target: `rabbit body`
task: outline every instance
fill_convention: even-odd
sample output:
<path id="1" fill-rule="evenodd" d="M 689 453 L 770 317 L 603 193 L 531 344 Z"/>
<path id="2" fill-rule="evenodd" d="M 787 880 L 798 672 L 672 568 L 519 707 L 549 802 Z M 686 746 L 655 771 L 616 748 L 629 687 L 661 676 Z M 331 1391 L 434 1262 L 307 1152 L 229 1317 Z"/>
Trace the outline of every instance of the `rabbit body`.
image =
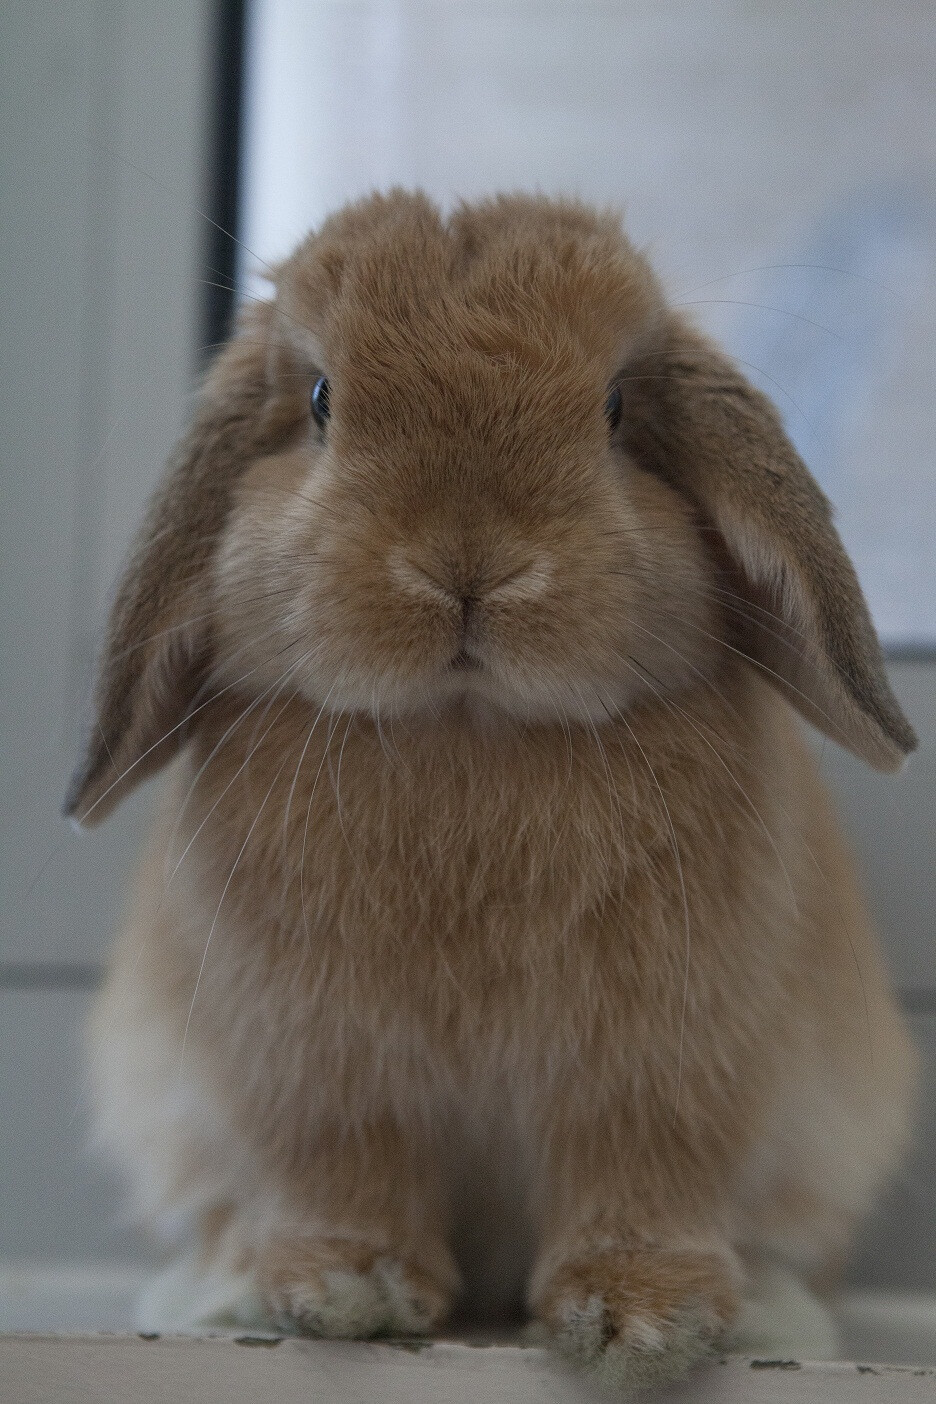
<path id="1" fill-rule="evenodd" d="M 453 1299 L 456 1248 L 474 1303 L 515 1310 L 535 1256 L 537 1302 L 563 1322 L 550 1272 L 572 1259 L 590 1297 L 617 1270 L 629 1284 L 635 1252 L 669 1266 L 675 1299 L 649 1309 L 644 1282 L 619 1305 L 637 1339 L 695 1295 L 700 1271 L 711 1285 L 704 1331 L 728 1320 L 747 1265 L 778 1258 L 813 1276 L 837 1260 L 901 1141 L 911 1060 L 818 779 L 782 703 L 737 665 L 717 685 L 758 719 L 748 752 L 726 770 L 710 746 L 730 728 L 730 707 L 713 694 L 695 701 L 692 718 L 651 708 L 601 732 L 490 735 L 452 725 L 430 739 L 400 727 L 382 741 L 369 721 L 324 725 L 307 752 L 284 834 L 279 824 L 238 853 L 260 804 L 282 816 L 314 711 L 287 705 L 258 746 L 252 727 L 196 789 L 183 833 L 168 839 L 188 774 L 179 776 L 97 1019 L 99 1097 L 109 1137 L 136 1170 L 147 1217 L 188 1209 L 208 1267 L 222 1261 L 235 1281 L 258 1274 L 246 1308 L 320 1327 L 346 1309 L 332 1329 L 413 1331 L 439 1320 Z M 372 1303 L 329 1306 L 324 1273 L 364 1262 L 399 1263 L 406 1292 L 374 1291 Z M 167 872 L 226 786 L 231 786 L 202 831 L 210 836 L 163 897 Z M 234 703 L 195 744 L 189 766 L 197 768 L 238 714 Z"/>
<path id="2" fill-rule="evenodd" d="M 768 528 L 747 519 L 741 546 L 730 535 L 748 490 L 743 481 L 725 510 L 657 460 L 694 431 L 692 408 L 625 400 L 618 456 L 629 487 L 625 518 L 611 477 L 592 480 L 587 501 L 568 478 L 550 480 L 548 505 L 531 509 L 522 444 L 566 462 L 584 434 L 591 456 L 604 455 L 600 394 L 621 358 L 632 368 L 676 335 L 684 362 L 662 393 L 679 393 L 715 354 L 685 328 L 671 331 L 650 274 L 602 220 L 574 208 L 520 200 L 490 208 L 464 247 L 502 240 L 498 278 L 549 231 L 558 244 L 536 315 L 575 268 L 618 258 L 625 292 L 595 301 L 589 316 L 616 320 L 591 357 L 599 402 L 566 442 L 535 406 L 522 436 L 510 411 L 511 496 L 489 471 L 495 430 L 446 471 L 452 435 L 408 498 L 391 479 L 408 454 L 429 462 L 410 399 L 395 458 L 391 424 L 377 425 L 385 477 L 347 509 L 339 467 L 364 453 L 343 426 L 385 398 L 340 392 L 342 368 L 383 352 L 360 331 L 355 360 L 327 325 L 303 353 L 294 330 L 272 337 L 267 310 L 229 350 L 206 396 L 212 412 L 146 530 L 157 531 L 214 453 L 246 460 L 192 517 L 217 536 L 198 586 L 213 605 L 208 635 L 165 644 L 140 722 L 126 675 L 109 680 L 124 712 L 108 727 L 119 775 L 92 754 L 71 805 L 89 813 L 141 759 L 163 760 L 173 705 L 186 720 L 181 754 L 92 1027 L 98 1129 L 128 1167 L 141 1217 L 179 1225 L 185 1241 L 189 1317 L 279 1323 L 328 1335 L 404 1334 L 436 1328 L 460 1300 L 501 1313 L 528 1305 L 549 1339 L 608 1382 L 628 1388 L 676 1377 L 739 1323 L 759 1275 L 779 1264 L 811 1282 L 834 1270 L 905 1140 L 915 1066 L 825 794 L 784 696 L 881 765 L 913 743 L 868 655 L 825 669 L 823 649 L 844 658 L 862 620 L 821 628 L 806 671 L 796 637 L 852 585 L 837 555 L 814 589 L 793 540 L 828 528 L 800 478 L 780 592 L 720 589 L 755 574 Z M 323 266 L 343 287 L 327 256 L 362 239 L 358 270 L 388 246 L 397 287 L 412 275 L 418 304 L 440 217 L 415 197 L 362 206 L 281 275 L 294 322 L 315 330 Z M 117 642 L 139 637 L 139 603 L 165 625 L 166 573 L 144 560 L 114 611 Z M 325 459 L 310 436 L 302 354 L 328 365 L 335 399 Z M 172 702 L 171 683 L 210 654 L 209 700 Z M 752 424 L 764 407 L 730 380 L 731 423 Z M 393 392 L 445 378 L 444 346 Z M 583 675 L 574 650 L 601 652 L 602 685 Z M 604 643 L 623 610 L 643 634 Z M 738 636 L 738 599 L 746 622 L 769 617 L 756 639 Z M 440 586 L 440 561 L 458 558 L 459 586 Z M 524 373 L 554 393 L 549 359 Z M 172 567 L 188 581 L 197 552 L 186 546 Z M 550 350 L 573 384 L 584 363 Z M 362 294 L 335 321 L 372 315 Z M 415 670 L 438 652 L 439 686 Z M 305 573 L 327 558 L 310 604 Z M 712 462 L 731 457 L 714 428 Z M 527 265 L 516 297 L 538 283 Z M 519 684 L 504 658 L 526 660 Z M 116 741 L 138 728 L 123 761 Z"/>

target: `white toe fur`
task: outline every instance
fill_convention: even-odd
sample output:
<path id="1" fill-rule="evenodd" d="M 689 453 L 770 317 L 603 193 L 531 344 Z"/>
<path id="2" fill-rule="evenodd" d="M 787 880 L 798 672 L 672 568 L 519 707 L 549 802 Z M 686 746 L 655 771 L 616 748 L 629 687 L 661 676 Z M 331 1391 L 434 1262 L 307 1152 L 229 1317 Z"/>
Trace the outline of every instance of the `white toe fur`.
<path id="1" fill-rule="evenodd" d="M 552 1342 L 561 1353 L 588 1372 L 601 1384 L 612 1391 L 628 1396 L 633 1392 L 666 1384 L 683 1378 L 695 1363 L 711 1353 L 715 1334 L 710 1313 L 689 1308 L 666 1321 L 637 1316 L 630 1319 L 621 1335 L 609 1339 L 608 1313 L 602 1298 L 593 1295 L 581 1306 L 570 1306 Z M 549 1338 L 540 1331 L 533 1338 L 546 1344 Z"/>
<path id="2" fill-rule="evenodd" d="M 400 1266 L 390 1258 L 378 1260 L 369 1273 L 335 1270 L 324 1273 L 321 1284 L 299 1284 L 290 1291 L 284 1309 L 274 1314 L 264 1305 L 251 1273 L 237 1273 L 221 1268 L 205 1269 L 192 1254 L 177 1259 L 145 1288 L 137 1305 L 136 1320 L 138 1329 L 145 1332 L 180 1332 L 230 1328 L 242 1328 L 266 1331 L 308 1331 L 328 1337 L 355 1338 L 422 1335 L 432 1324 L 411 1297 Z"/>
<path id="3" fill-rule="evenodd" d="M 321 1287 L 309 1282 L 290 1290 L 286 1312 L 278 1317 L 279 1324 L 286 1329 L 305 1329 L 327 1337 L 364 1338 L 379 1336 L 406 1336 L 424 1333 L 430 1326 L 429 1320 L 421 1313 L 408 1292 L 402 1271 L 394 1259 L 378 1259 L 369 1272 L 362 1273 L 346 1270 L 329 1270 L 323 1274 Z"/>

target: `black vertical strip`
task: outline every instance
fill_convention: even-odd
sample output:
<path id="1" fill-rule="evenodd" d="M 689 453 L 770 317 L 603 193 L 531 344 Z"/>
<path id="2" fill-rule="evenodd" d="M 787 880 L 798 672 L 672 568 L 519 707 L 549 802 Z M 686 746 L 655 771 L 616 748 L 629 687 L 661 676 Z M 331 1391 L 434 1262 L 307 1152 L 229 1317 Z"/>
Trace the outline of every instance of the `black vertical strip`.
<path id="1" fill-rule="evenodd" d="M 234 310 L 241 165 L 241 130 L 243 110 L 245 23 L 248 0 L 214 0 L 213 66 L 209 113 L 209 165 L 207 181 L 207 213 L 212 223 L 206 223 L 201 343 L 202 361 L 211 357 L 218 343 L 229 335 Z"/>

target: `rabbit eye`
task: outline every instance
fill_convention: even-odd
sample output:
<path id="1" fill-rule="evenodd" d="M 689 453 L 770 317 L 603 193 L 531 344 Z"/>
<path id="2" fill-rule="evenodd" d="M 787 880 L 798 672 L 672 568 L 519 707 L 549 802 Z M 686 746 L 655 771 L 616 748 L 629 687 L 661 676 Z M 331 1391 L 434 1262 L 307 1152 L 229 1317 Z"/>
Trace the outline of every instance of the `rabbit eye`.
<path id="1" fill-rule="evenodd" d="M 330 392 L 328 380 L 324 377 L 319 377 L 314 384 L 311 394 L 310 406 L 312 416 L 319 427 L 323 428 L 330 414 L 329 401 Z"/>
<path id="2" fill-rule="evenodd" d="M 612 432 L 618 427 L 622 414 L 622 395 L 619 387 L 615 386 L 609 393 L 605 403 L 604 411 L 609 427 Z"/>

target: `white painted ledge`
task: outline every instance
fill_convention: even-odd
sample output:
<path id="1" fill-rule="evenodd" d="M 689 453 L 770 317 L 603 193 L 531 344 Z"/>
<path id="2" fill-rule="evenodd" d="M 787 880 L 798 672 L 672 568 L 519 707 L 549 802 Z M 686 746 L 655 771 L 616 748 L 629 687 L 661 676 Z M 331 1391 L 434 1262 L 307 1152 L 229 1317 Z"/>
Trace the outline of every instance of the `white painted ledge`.
<path id="1" fill-rule="evenodd" d="M 133 1333 L 133 1304 L 147 1273 L 131 1265 L 0 1263 L 0 1334 L 0 1377 L 0 1404 L 202 1404 L 459 1404 L 583 1404 L 608 1399 L 543 1351 L 502 1339 L 497 1344 L 450 1341 L 421 1345 L 343 1343 L 240 1334 L 143 1338 Z M 916 1364 L 756 1362 L 734 1358 L 708 1366 L 684 1384 L 651 1397 L 677 1404 L 875 1404 L 936 1400 L 936 1296 L 849 1294 L 840 1300 L 836 1314 L 846 1351 L 863 1360 Z"/>
<path id="2" fill-rule="evenodd" d="M 21 1333 L 62 1334 L 133 1333 L 137 1328 L 136 1303 L 151 1274 L 137 1264 L 21 1261 L 0 1263 L 0 1335 Z M 863 1293 L 849 1292 L 837 1301 L 834 1313 L 842 1345 L 842 1354 L 845 1359 L 891 1364 L 936 1366 L 936 1294 Z"/>
<path id="3" fill-rule="evenodd" d="M 609 1399 L 540 1349 L 515 1345 L 477 1346 L 450 1341 L 415 1347 L 246 1336 L 216 1337 L 58 1336 L 23 1335 L 0 1338 L 0 1398 L 10 1404 L 144 1404 L 266 1404 L 531 1404 L 594 1404 Z M 915 1404 L 936 1399 L 936 1368 L 761 1362 L 734 1358 L 707 1365 L 686 1382 L 651 1396 L 668 1404 Z"/>

